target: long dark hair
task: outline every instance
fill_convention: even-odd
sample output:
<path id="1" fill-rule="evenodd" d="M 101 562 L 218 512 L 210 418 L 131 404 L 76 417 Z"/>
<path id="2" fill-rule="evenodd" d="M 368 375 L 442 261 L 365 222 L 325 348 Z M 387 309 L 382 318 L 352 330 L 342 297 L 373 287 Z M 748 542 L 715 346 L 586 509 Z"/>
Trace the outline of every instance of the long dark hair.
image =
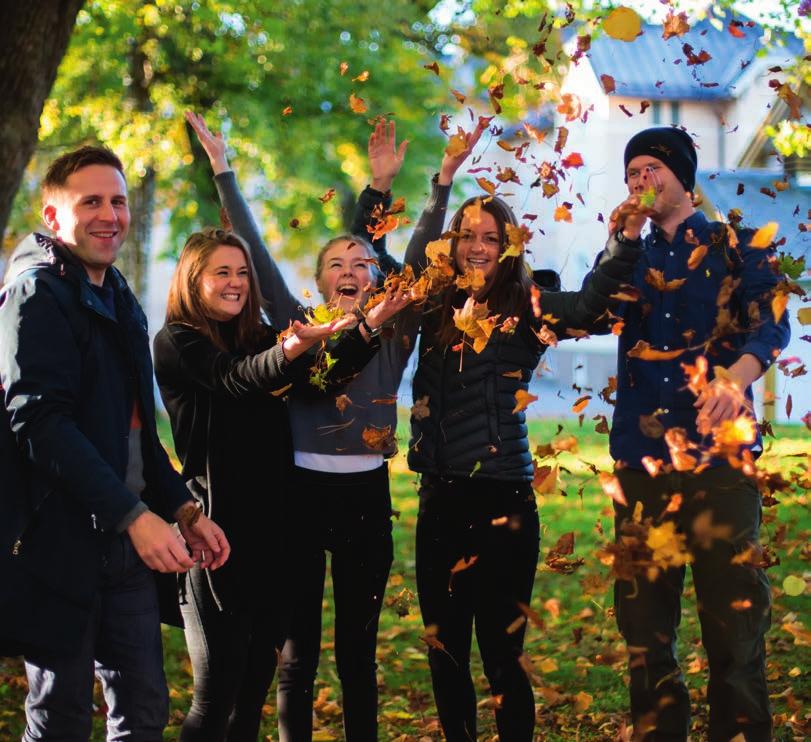
<path id="1" fill-rule="evenodd" d="M 249 272 L 249 290 L 245 306 L 235 319 L 234 350 L 251 352 L 255 350 L 266 333 L 261 317 L 261 296 L 255 271 L 248 248 L 242 239 L 234 233 L 220 228 L 210 227 L 190 235 L 183 248 L 171 282 L 167 301 L 166 322 L 185 324 L 206 335 L 214 345 L 222 350 L 229 350 L 220 330 L 220 323 L 208 315 L 199 290 L 200 277 L 214 251 L 221 246 L 235 247 L 243 251 Z"/>
<path id="2" fill-rule="evenodd" d="M 477 297 L 477 301 L 482 302 L 486 301 L 491 314 L 500 314 L 502 322 L 508 317 L 522 314 L 528 306 L 532 282 L 529 270 L 522 254 L 516 257 L 510 256 L 498 264 L 497 272 L 490 287 L 484 295 Z M 497 226 L 500 246 L 500 255 L 508 247 L 507 225 L 518 226 L 518 222 L 514 213 L 508 204 L 500 198 L 494 196 L 486 200 L 481 197 L 470 198 L 463 203 L 453 216 L 450 227 L 452 233 L 450 257 L 454 270 L 458 273 L 456 253 L 462 222 L 468 208 L 475 205 L 476 201 L 481 201 L 481 210 L 493 216 Z M 441 307 L 438 320 L 437 338 L 442 345 L 453 345 L 459 342 L 461 336 L 453 321 L 453 310 L 460 296 L 460 291 L 452 285 L 442 293 L 439 303 Z"/>

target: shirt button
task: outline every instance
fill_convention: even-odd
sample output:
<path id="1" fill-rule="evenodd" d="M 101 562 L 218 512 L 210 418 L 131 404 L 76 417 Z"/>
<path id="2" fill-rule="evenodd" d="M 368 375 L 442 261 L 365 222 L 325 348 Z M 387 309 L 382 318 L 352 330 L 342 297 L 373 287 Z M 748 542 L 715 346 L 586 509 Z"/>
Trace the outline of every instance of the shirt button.
<path id="1" fill-rule="evenodd" d="M 669 346 L 668 345 L 664 345 L 663 348 L 665 351 L 669 350 Z"/>
<path id="2" fill-rule="evenodd" d="M 675 253 L 672 251 L 670 251 L 669 254 L 670 256 L 674 256 Z"/>
<path id="3" fill-rule="evenodd" d="M 664 377 L 664 382 L 669 382 L 669 377 Z"/>
<path id="4" fill-rule="evenodd" d="M 666 318 L 670 318 L 671 316 L 672 315 L 668 312 L 666 312 L 665 315 Z"/>
<path id="5" fill-rule="evenodd" d="M 663 410 L 664 414 L 669 414 L 669 409 L 666 408 Z"/>

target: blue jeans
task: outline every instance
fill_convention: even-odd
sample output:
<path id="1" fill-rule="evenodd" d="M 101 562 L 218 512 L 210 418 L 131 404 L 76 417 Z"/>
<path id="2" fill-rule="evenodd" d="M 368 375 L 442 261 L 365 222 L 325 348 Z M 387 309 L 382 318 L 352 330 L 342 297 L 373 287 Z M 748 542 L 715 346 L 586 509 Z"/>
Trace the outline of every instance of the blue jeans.
<path id="1" fill-rule="evenodd" d="M 127 533 L 113 537 L 103 561 L 103 569 L 92 617 L 78 654 L 70 657 L 25 656 L 29 690 L 25 705 L 27 721 L 23 742 L 83 742 L 90 739 L 92 731 L 94 673 L 101 681 L 107 708 L 107 741 L 126 740 L 130 742 L 160 742 L 168 719 L 168 692 L 164 673 L 157 594 L 153 575 L 136 553 Z"/>

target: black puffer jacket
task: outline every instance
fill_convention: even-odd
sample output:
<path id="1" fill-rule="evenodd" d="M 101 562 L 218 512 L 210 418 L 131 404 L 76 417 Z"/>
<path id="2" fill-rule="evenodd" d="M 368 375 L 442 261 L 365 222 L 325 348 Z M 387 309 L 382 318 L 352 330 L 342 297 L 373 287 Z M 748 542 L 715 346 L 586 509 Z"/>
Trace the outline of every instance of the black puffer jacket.
<path id="1" fill-rule="evenodd" d="M 408 463 L 411 470 L 434 475 L 532 481 L 533 471 L 525 413 L 513 411 L 516 405 L 515 391 L 527 390 L 533 372 L 546 349 L 532 330 L 541 326 L 528 306 L 514 334 L 493 333 L 486 347 L 478 355 L 466 346 L 461 353 L 440 345 L 435 336 L 436 312 L 425 314 L 419 360 L 413 383 L 413 399 L 417 401 L 427 397 L 428 414 L 412 415 Z M 638 246 L 610 240 L 578 292 L 562 292 L 551 271 L 537 271 L 534 277 L 541 290 L 542 315 L 551 315 L 557 320 L 547 323 L 561 341 L 572 336 L 566 330 L 583 330 L 591 334 L 605 333 L 610 329 L 604 313 L 617 302 L 609 298 L 625 283 L 630 281 L 635 264 L 641 252 Z M 460 291 L 460 306 L 467 296 Z"/>

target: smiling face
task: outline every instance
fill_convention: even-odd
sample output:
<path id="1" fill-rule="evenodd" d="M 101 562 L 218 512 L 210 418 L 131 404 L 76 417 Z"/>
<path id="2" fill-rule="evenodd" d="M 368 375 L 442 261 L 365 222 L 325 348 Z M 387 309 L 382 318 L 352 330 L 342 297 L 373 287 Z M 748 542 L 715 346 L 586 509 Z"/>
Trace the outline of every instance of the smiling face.
<path id="1" fill-rule="evenodd" d="M 94 164 L 82 168 L 71 174 L 62 185 L 48 192 L 43 209 L 43 217 L 46 224 L 83 264 L 92 282 L 100 285 L 103 281 L 106 270 L 115 260 L 128 232 L 130 221 L 126 183 L 121 173 L 114 166 Z"/>
<path id="2" fill-rule="evenodd" d="M 684 208 L 690 201 L 684 187 L 673 172 L 660 160 L 648 155 L 639 155 L 630 161 L 626 169 L 626 174 L 628 189 L 632 195 L 640 195 L 653 188 L 656 194 L 656 199 L 653 207 L 658 214 L 652 218 L 655 223 Z"/>
<path id="3" fill-rule="evenodd" d="M 482 209 L 478 223 L 473 223 L 466 214 L 462 219 L 455 251 L 457 268 L 462 274 L 469 268 L 478 268 L 483 272 L 485 283 L 482 292 L 486 292 L 492 283 L 498 271 L 502 244 L 497 222 L 494 215 Z"/>
<path id="4" fill-rule="evenodd" d="M 239 315 L 247 301 L 250 288 L 249 270 L 244 252 L 239 248 L 221 244 L 210 255 L 199 276 L 198 292 L 207 316 L 218 321 L 227 321 Z"/>
<path id="5" fill-rule="evenodd" d="M 317 279 L 318 288 L 326 302 L 333 302 L 347 313 L 357 307 L 363 307 L 368 299 L 370 283 L 372 279 L 368 251 L 364 245 L 348 240 L 340 240 L 331 245 L 322 256 L 320 269 Z"/>

